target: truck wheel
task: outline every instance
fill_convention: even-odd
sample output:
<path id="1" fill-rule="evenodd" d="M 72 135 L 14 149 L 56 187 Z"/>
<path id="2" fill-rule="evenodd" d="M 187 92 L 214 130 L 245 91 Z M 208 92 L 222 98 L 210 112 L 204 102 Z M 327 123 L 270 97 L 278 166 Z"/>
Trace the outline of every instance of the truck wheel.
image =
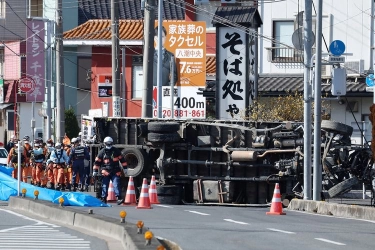
<path id="1" fill-rule="evenodd" d="M 147 159 L 145 151 L 137 148 L 126 148 L 121 152 L 127 163 L 128 175 L 131 176 L 135 177 L 141 174 L 144 168 L 146 159 Z"/>
<path id="2" fill-rule="evenodd" d="M 344 193 L 349 192 L 354 185 L 358 184 L 358 182 L 359 182 L 357 177 L 353 177 L 348 179 L 347 179 L 334 186 L 328 190 L 328 193 L 331 198 L 335 198 L 334 197 Z"/>
<path id="3" fill-rule="evenodd" d="M 158 122 L 152 122 L 148 123 L 148 130 L 152 132 L 160 133 L 164 133 L 166 132 L 170 133 L 173 132 L 177 132 L 180 128 L 180 124 L 175 122 L 164 122 L 166 123 Z"/>
<path id="4" fill-rule="evenodd" d="M 179 186 L 173 185 L 165 185 L 161 186 L 157 186 L 157 189 L 158 199 L 161 204 L 165 204 L 176 205 L 180 204 L 181 200 L 181 189 Z"/>
<path id="5" fill-rule="evenodd" d="M 149 133 L 148 136 L 148 141 L 153 142 L 176 142 L 180 141 L 181 138 L 180 135 L 176 132 L 172 133 L 165 134 L 157 133 Z"/>
<path id="6" fill-rule="evenodd" d="M 344 135 L 348 135 L 351 136 L 353 132 L 353 127 L 347 125 L 342 123 L 326 120 L 322 120 L 321 125 L 321 129 L 325 130 L 329 132 L 337 132 Z"/>

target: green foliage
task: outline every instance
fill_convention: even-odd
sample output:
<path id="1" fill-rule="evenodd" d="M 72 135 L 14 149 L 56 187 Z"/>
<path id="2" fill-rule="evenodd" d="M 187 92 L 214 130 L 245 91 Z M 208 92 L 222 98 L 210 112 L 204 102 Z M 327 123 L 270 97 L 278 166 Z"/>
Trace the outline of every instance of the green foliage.
<path id="1" fill-rule="evenodd" d="M 74 109 L 70 108 L 70 109 L 65 110 L 65 131 L 66 135 L 70 138 L 77 137 L 78 133 L 80 132 L 80 128 L 75 114 Z"/>

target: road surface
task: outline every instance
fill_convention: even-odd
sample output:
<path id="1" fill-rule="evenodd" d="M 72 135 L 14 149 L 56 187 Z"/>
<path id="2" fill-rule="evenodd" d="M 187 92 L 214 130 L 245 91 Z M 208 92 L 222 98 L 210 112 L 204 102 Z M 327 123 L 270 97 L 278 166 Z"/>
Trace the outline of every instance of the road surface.
<path id="1" fill-rule="evenodd" d="M 23 215 L 9 209 L 5 206 L 0 206 L 0 217 L 1 221 L 0 226 L 0 249 L 12 250 L 23 249 L 21 250 L 32 249 L 56 249 L 60 250 L 63 249 L 70 250 L 74 249 L 77 250 L 81 249 L 104 250 L 108 249 L 107 244 L 104 240 L 96 238 L 68 228 L 39 220 Z"/>

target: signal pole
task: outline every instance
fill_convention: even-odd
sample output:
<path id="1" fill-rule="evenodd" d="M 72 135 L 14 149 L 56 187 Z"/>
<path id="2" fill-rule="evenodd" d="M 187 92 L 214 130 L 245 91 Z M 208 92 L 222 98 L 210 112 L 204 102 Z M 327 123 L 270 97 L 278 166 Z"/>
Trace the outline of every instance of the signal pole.
<path id="1" fill-rule="evenodd" d="M 112 43 L 112 117 L 121 117 L 120 92 L 120 78 L 119 55 L 119 37 L 118 8 L 118 0 L 111 0 L 111 21 Z"/>
<path id="2" fill-rule="evenodd" d="M 144 21 L 144 48 L 143 66 L 144 78 L 142 98 L 142 118 L 153 118 L 153 106 L 152 102 L 153 96 L 153 70 L 154 54 L 155 50 L 153 41 L 154 33 L 155 14 L 156 0 L 144 0 L 145 4 Z"/>
<path id="3" fill-rule="evenodd" d="M 62 142 L 65 134 L 65 111 L 64 88 L 64 73 L 63 50 L 63 43 L 62 38 L 63 38 L 62 15 L 62 0 L 58 0 L 56 3 L 56 62 L 56 97 L 57 101 L 56 105 L 57 109 L 56 133 L 57 141 Z"/>

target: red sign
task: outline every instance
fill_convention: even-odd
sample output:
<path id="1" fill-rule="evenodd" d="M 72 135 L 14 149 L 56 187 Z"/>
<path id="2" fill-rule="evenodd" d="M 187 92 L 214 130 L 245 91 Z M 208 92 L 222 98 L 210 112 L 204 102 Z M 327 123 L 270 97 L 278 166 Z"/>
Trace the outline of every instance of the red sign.
<path id="1" fill-rule="evenodd" d="M 35 85 L 34 86 L 34 81 L 31 79 L 27 78 L 23 78 L 19 80 L 19 88 L 21 91 L 26 93 L 34 91 Z"/>

